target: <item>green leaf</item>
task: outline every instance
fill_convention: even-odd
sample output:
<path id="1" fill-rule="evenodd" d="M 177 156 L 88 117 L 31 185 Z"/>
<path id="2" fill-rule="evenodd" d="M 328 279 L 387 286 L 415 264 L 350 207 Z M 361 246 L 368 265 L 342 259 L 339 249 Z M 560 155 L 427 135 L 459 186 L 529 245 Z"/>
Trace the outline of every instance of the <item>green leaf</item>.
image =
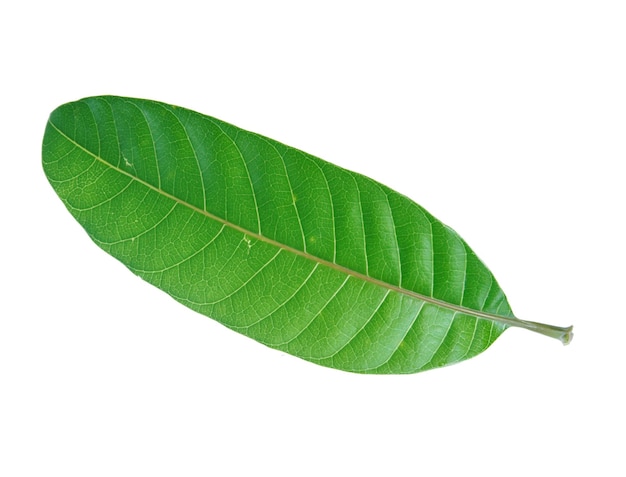
<path id="1" fill-rule="evenodd" d="M 321 365 L 359 373 L 412 373 L 458 362 L 483 352 L 509 325 L 527 328 L 569 342 L 572 330 L 517 320 L 496 280 L 465 242 L 453 231 L 408 198 L 364 176 L 343 169 L 291 147 L 193 111 L 153 101 L 116 97 L 94 97 L 63 105 L 50 114 L 43 143 L 43 166 L 49 181 L 66 206 L 97 245 L 126 265 L 131 271 L 190 308 L 264 344 Z"/>

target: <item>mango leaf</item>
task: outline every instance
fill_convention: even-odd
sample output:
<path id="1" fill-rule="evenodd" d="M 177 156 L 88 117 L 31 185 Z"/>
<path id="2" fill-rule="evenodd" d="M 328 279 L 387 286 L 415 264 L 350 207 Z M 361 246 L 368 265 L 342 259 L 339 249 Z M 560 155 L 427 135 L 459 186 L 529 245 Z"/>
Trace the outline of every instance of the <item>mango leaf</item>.
<path id="1" fill-rule="evenodd" d="M 43 143 L 43 167 L 51 185 L 94 242 L 143 279 L 161 289 L 186 306 L 264 344 L 321 365 L 358 373 L 412 373 L 455 363 L 474 356 L 486 349 L 510 326 L 523 327 L 569 342 L 572 330 L 516 319 L 494 277 L 457 233 L 408 198 L 371 179 L 343 169 L 294 148 L 193 111 L 153 101 L 118 97 L 94 97 L 63 105 L 50 114 Z"/>

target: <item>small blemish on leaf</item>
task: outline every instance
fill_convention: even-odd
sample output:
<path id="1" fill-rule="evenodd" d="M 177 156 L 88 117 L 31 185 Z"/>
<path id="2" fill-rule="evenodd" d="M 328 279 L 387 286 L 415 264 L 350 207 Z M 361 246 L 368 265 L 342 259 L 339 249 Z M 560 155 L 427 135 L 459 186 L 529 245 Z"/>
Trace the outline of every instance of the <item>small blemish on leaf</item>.
<path id="1" fill-rule="evenodd" d="M 253 240 L 246 235 L 245 234 L 242 240 L 242 241 L 246 243 L 248 250 L 248 252 L 251 248 L 253 244 L 252 241 Z"/>

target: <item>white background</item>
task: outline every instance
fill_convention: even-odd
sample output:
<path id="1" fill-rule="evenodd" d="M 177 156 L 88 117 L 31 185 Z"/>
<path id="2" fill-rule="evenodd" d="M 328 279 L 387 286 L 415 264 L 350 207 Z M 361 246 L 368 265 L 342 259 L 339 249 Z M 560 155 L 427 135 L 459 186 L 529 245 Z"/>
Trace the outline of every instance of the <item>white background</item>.
<path id="1" fill-rule="evenodd" d="M 1 82 L 0 413 L 0 476 L 159 476 L 534 475 L 625 475 L 624 347 L 625 321 L 624 161 L 626 157 L 626 17 L 622 1 L 450 2 L 134 2 L 8 2 L 0 8 Z M 62 103 L 103 93 L 160 100 L 199 111 L 268 136 L 374 178 L 411 197 L 458 231 L 494 272 L 519 317 L 561 325 L 574 324 L 576 336 L 571 346 L 521 330 L 508 330 L 485 354 L 455 366 L 408 376 L 360 376 L 327 369 L 269 349 L 187 309 L 139 279 L 95 246 L 58 200 L 42 173 L 40 147 L 48 114 Z"/>

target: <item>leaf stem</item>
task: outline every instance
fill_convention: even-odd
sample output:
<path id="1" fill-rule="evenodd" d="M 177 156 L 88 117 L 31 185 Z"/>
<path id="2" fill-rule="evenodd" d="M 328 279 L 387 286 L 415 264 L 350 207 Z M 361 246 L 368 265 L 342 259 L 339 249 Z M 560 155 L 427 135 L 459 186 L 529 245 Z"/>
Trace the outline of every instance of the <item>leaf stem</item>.
<path id="1" fill-rule="evenodd" d="M 522 320 L 519 319 L 508 323 L 512 326 L 519 327 L 542 334 L 549 337 L 555 338 L 561 341 L 563 345 L 569 344 L 573 338 L 573 326 L 565 327 L 559 327 L 551 325 Z"/>

